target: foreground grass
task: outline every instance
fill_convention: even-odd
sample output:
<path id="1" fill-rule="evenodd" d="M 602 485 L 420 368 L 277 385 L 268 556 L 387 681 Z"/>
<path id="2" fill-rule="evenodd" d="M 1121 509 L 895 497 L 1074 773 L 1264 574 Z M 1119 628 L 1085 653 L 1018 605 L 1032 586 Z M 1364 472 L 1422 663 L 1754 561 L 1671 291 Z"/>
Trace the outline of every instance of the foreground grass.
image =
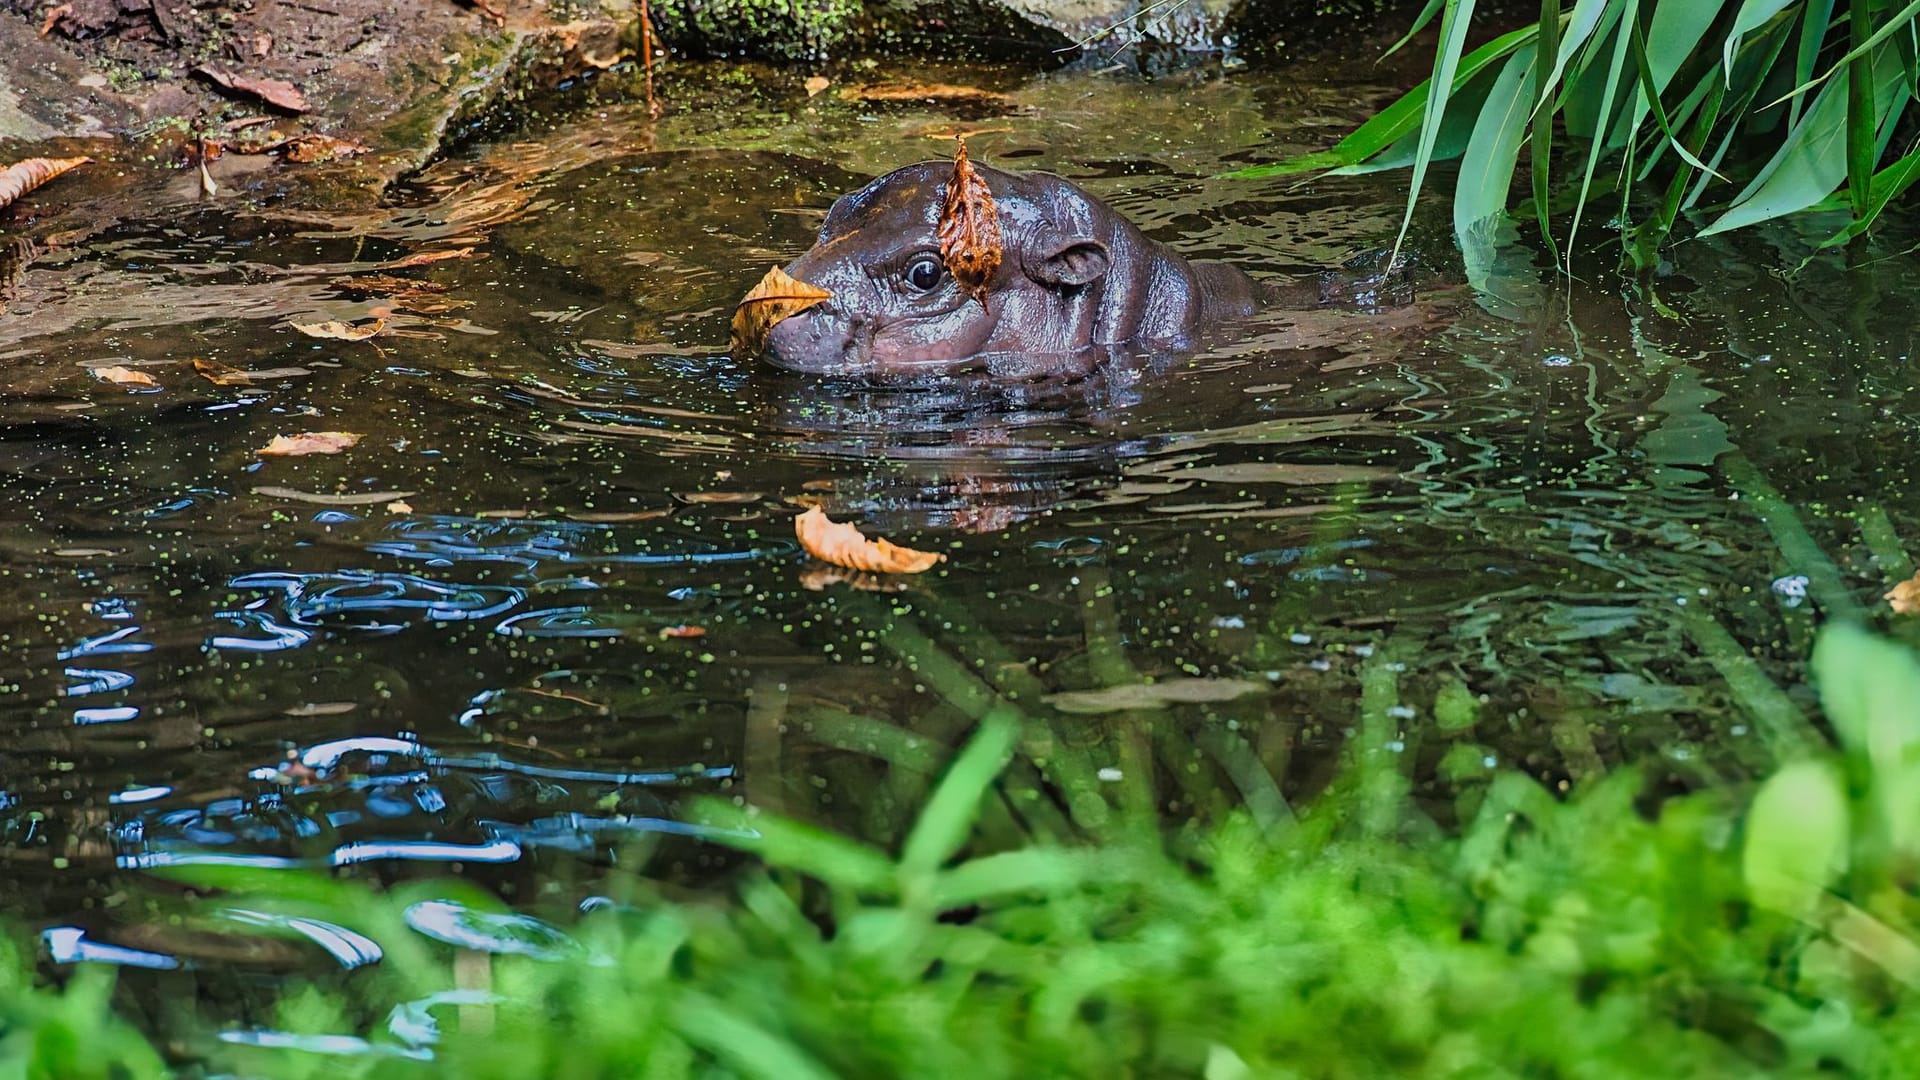
<path id="1" fill-rule="evenodd" d="M 387 946 L 387 957 L 347 991 L 288 993 L 273 1032 L 180 1033 L 208 1069 L 248 1076 L 1203 1076 L 1208 1078 L 1380 1076 L 1900 1075 L 1920 1049 L 1911 985 L 1920 979 L 1907 877 L 1920 843 L 1920 663 L 1904 648 L 1843 627 L 1826 633 L 1814 662 L 1841 752 L 1789 764 L 1748 799 L 1707 791 L 1653 805 L 1630 770 L 1561 800 L 1517 773 L 1470 792 L 1457 837 L 1423 824 L 1391 764 L 1357 759 L 1342 783 L 1296 820 L 1265 830 L 1242 817 L 1165 836 L 1145 826 L 1089 848 L 1036 847 L 966 858 L 976 813 L 1016 743 L 1013 722 L 991 719 L 952 765 L 898 855 L 719 804 L 768 867 L 745 881 L 733 906 L 677 904 L 639 893 L 582 919 L 565 943 L 522 948 L 484 913 L 488 899 L 460 883 L 407 886 L 379 896 L 339 881 L 272 877 L 273 896 L 243 877 L 206 883 L 255 892 L 245 903 L 349 924 Z M 89 972 L 58 993 L 30 985 L 17 962 L 0 968 L 0 1076 L 163 1075 L 154 1051 L 103 1008 L 106 983 Z M 431 895 L 472 905 L 474 925 L 499 939 L 492 953 L 449 949 L 405 930 L 404 908 Z"/>

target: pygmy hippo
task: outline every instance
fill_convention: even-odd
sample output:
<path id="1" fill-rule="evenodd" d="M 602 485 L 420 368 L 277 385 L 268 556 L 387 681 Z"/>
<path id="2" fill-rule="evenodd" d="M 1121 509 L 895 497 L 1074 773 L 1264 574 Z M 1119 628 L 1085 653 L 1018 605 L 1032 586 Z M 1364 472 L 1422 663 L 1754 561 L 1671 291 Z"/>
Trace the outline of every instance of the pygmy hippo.
<path id="1" fill-rule="evenodd" d="M 970 297 L 944 265 L 936 232 L 952 162 L 929 161 L 903 167 L 834 202 L 814 247 L 785 268 L 794 278 L 832 292 L 832 298 L 781 321 L 768 333 L 765 354 L 780 367 L 815 374 L 887 375 L 942 371 L 971 364 L 1030 375 L 1064 373 L 1106 347 L 1127 344 L 1176 350 L 1191 347 L 1198 330 L 1221 321 L 1250 315 L 1274 296 L 1234 266 L 1185 259 L 1145 235 L 1100 200 L 1058 175 L 1012 173 L 976 164 L 996 203 L 1005 252 L 980 301 Z"/>

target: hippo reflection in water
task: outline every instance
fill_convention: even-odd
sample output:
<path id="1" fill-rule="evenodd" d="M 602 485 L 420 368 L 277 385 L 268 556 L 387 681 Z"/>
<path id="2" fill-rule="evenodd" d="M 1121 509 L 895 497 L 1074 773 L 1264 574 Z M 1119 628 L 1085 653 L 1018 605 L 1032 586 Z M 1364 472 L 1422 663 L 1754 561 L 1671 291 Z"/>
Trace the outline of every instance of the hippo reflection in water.
<path id="1" fill-rule="evenodd" d="M 975 165 L 995 196 L 1005 253 L 988 286 L 984 305 L 970 297 L 944 265 L 935 233 L 952 162 L 929 161 L 903 167 L 836 201 L 813 248 L 785 268 L 794 278 L 832 292 L 832 298 L 776 324 L 767 337 L 765 357 L 778 366 L 811 374 L 883 375 L 934 372 L 975 365 L 996 374 L 1026 377 L 1082 372 L 1114 345 L 1178 351 L 1192 347 L 1201 330 L 1224 321 L 1250 316 L 1265 305 L 1316 307 L 1323 291 L 1317 283 L 1284 290 L 1263 286 L 1227 264 L 1186 260 L 1139 230 L 1093 195 L 1055 174 L 1016 173 Z"/>

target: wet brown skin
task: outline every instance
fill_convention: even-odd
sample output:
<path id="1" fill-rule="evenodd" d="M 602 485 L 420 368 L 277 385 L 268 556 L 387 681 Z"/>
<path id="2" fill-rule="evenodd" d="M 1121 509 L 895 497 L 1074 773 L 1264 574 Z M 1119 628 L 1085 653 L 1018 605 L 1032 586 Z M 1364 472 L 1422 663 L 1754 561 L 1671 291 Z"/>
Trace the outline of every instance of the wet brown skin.
<path id="1" fill-rule="evenodd" d="M 970 366 L 1019 377 L 1065 374 L 1096 364 L 1111 346 L 1128 345 L 1177 351 L 1190 348 L 1204 328 L 1250 315 L 1279 296 L 1227 264 L 1186 260 L 1144 234 L 1101 201 L 1064 178 L 1049 173 L 1016 173 L 975 165 L 995 196 L 1005 251 L 981 304 L 962 290 L 941 262 L 935 229 L 952 163 L 933 160 L 903 167 L 836 201 L 813 248 L 785 268 L 789 275 L 832 292 L 833 298 L 777 324 L 768 336 L 765 357 L 778 366 L 810 374 L 887 375 L 939 372 Z"/>

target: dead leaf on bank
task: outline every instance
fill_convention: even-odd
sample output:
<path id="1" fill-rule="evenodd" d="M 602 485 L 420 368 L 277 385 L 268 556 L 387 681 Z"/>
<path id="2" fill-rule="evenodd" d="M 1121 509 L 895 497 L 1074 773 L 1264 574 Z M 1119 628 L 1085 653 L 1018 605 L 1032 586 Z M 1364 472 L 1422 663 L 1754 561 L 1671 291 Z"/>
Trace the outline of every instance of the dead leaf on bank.
<path id="1" fill-rule="evenodd" d="M 377 318 L 368 323 L 350 324 L 335 320 L 328 320 L 316 323 L 289 323 L 291 328 L 307 336 L 328 340 L 363 341 L 372 338 L 384 329 L 386 320 L 382 318 Z"/>
<path id="2" fill-rule="evenodd" d="M 731 326 L 732 346 L 735 356 L 750 357 L 757 355 L 764 349 L 768 332 L 781 321 L 831 298 L 833 293 L 796 279 L 776 265 L 738 302 Z"/>
<path id="3" fill-rule="evenodd" d="M 1008 95 L 964 85 L 903 80 L 845 88 L 838 93 L 843 100 L 882 104 L 932 104 L 954 109 L 992 112 L 1012 110 L 1015 106 L 1015 100 Z"/>
<path id="4" fill-rule="evenodd" d="M 268 445 L 256 451 L 259 456 L 289 457 L 339 453 L 355 445 L 363 436 L 357 433 L 326 431 L 274 436 Z"/>
<path id="5" fill-rule="evenodd" d="M 372 150 L 364 144 L 323 134 L 307 134 L 286 139 L 276 147 L 286 161 L 303 164 L 321 163 L 368 153 Z"/>
<path id="6" fill-rule="evenodd" d="M 1003 243 L 996 205 L 987 183 L 971 165 L 964 139 L 958 139 L 953 172 L 945 186 L 943 207 L 938 221 L 937 232 L 942 258 L 957 282 L 985 309 L 987 287 L 1003 258 Z"/>
<path id="7" fill-rule="evenodd" d="M 1894 613 L 1904 615 L 1920 613 L 1920 573 L 1916 573 L 1915 576 L 1898 584 L 1884 595 Z"/>
<path id="8" fill-rule="evenodd" d="M 854 525 L 832 522 L 821 508 L 815 507 L 795 518 L 796 538 L 807 553 L 824 562 L 849 569 L 879 573 L 911 574 L 923 572 L 946 560 L 945 554 L 920 551 L 895 545 L 884 539 L 870 540 Z"/>
<path id="9" fill-rule="evenodd" d="M 62 18 L 72 13 L 74 6 L 70 3 L 63 3 L 49 10 L 39 31 L 39 36 L 47 37 Z"/>
<path id="10" fill-rule="evenodd" d="M 282 80 L 233 74 L 210 65 L 202 65 L 194 71 L 222 88 L 250 95 L 278 108 L 295 113 L 307 112 L 309 107 L 301 91 L 291 83 Z"/>
<path id="11" fill-rule="evenodd" d="M 116 365 L 92 369 L 92 373 L 95 377 L 119 386 L 137 389 L 147 389 L 160 387 L 160 383 L 145 372 L 127 366 Z"/>
<path id="12" fill-rule="evenodd" d="M 1043 696 L 1041 700 L 1061 712 L 1089 715 L 1144 709 L 1155 709 L 1182 704 L 1220 703 L 1263 692 L 1267 688 L 1265 684 L 1241 679 L 1175 678 L 1151 683 L 1130 684 L 1091 690 L 1072 691 Z"/>
<path id="13" fill-rule="evenodd" d="M 829 88 L 831 80 L 823 76 L 816 75 L 806 78 L 803 85 L 808 96 L 813 97 Z"/>
<path id="14" fill-rule="evenodd" d="M 64 173 L 92 161 L 90 157 L 54 159 L 39 157 L 26 159 L 0 170 L 0 208 L 4 208 L 23 196 Z"/>

